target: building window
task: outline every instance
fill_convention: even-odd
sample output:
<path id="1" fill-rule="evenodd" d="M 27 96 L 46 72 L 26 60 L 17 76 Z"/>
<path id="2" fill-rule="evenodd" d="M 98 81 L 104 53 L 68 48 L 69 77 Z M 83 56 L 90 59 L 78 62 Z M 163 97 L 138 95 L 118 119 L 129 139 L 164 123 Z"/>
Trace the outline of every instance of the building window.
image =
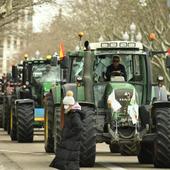
<path id="1" fill-rule="evenodd" d="M 28 15 L 27 18 L 28 16 L 28 21 L 32 21 L 32 17 L 29 13 Z"/>
<path id="2" fill-rule="evenodd" d="M 7 48 L 10 48 L 10 44 L 11 42 L 9 38 L 7 41 Z"/>
<path id="3" fill-rule="evenodd" d="M 20 47 L 22 50 L 24 43 L 23 45 L 23 41 L 20 41 Z"/>
<path id="4" fill-rule="evenodd" d="M 17 40 L 14 40 L 14 48 L 17 48 Z"/>

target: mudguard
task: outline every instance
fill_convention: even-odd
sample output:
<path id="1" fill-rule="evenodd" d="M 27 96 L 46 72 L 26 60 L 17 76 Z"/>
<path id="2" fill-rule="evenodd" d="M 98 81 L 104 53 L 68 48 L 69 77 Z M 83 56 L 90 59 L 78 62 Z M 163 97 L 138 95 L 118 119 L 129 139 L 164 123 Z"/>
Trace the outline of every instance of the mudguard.
<path id="1" fill-rule="evenodd" d="M 153 103 L 152 106 L 153 108 L 164 107 L 169 107 L 170 109 L 170 101 L 157 101 Z"/>
<path id="2" fill-rule="evenodd" d="M 31 102 L 34 106 L 34 100 L 30 99 L 18 99 L 16 100 L 15 101 L 15 105 L 18 104 L 23 104 L 27 103 L 31 104 Z"/>

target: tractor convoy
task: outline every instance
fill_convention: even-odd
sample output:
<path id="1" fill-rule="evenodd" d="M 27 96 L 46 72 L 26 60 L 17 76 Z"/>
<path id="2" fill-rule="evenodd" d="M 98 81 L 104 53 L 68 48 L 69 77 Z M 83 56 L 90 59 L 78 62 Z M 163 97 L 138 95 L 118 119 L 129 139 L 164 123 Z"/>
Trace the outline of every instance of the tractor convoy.
<path id="1" fill-rule="evenodd" d="M 100 143 L 104 142 L 108 144 L 112 153 L 118 152 L 122 155 L 136 155 L 140 164 L 144 164 L 148 163 L 161 168 L 170 168 L 170 102 L 167 100 L 160 102 L 156 95 L 156 84 L 153 83 L 152 76 L 151 60 L 154 55 L 160 54 L 160 52 L 151 51 L 140 42 L 126 41 L 107 41 L 92 43 L 85 41 L 85 47 L 75 51 L 69 51 L 62 61 L 55 57 L 45 60 L 25 60 L 22 65 L 17 65 L 12 68 L 12 74 L 10 78 L 0 81 L 0 126 L 7 130 L 10 135 L 12 140 L 16 140 L 19 142 L 33 142 L 34 127 L 44 127 L 44 143 L 46 152 L 55 152 L 60 141 L 61 131 L 64 125 L 64 110 L 62 100 L 68 90 L 73 91 L 75 100 L 80 104 L 85 115 L 83 123 L 83 130 L 81 138 L 80 166 L 90 167 L 95 165 L 96 149 L 96 143 Z M 110 75 L 110 79 L 107 78 L 107 67 L 112 64 L 114 55 L 120 58 L 120 63 L 125 66 L 126 74 L 126 78 L 121 72 L 113 71 Z M 170 57 L 167 57 L 166 62 L 167 69 L 170 69 Z"/>

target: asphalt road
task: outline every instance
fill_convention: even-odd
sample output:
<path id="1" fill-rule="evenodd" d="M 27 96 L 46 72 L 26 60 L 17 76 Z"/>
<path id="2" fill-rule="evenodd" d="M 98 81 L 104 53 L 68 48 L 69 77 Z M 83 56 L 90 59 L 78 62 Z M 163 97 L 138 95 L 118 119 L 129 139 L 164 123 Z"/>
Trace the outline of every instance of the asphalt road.
<path id="1" fill-rule="evenodd" d="M 36 134 L 34 137 L 34 142 L 29 144 L 29 143 L 25 144 L 14 142 L 11 141 L 9 135 L 1 129 L 0 130 L 0 170 L 51 170 L 55 168 L 50 168 L 49 165 L 53 158 L 54 158 L 54 154 L 49 154 L 45 153 L 42 132 L 36 132 Z M 106 169 L 111 170 L 149 170 L 156 169 L 151 165 L 140 165 L 138 162 L 137 158 L 134 156 L 130 156 L 126 157 L 119 154 L 110 154 L 108 145 L 102 144 L 97 144 L 97 151 L 96 162 L 95 167 L 89 168 L 81 168 L 81 170 L 102 170 Z"/>

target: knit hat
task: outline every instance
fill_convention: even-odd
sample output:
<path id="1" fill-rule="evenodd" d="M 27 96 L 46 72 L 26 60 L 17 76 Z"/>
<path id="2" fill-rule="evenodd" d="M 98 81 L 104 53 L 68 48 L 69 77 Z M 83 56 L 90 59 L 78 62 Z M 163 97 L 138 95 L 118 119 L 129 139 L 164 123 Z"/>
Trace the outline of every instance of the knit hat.
<path id="1" fill-rule="evenodd" d="M 63 100 L 64 108 L 67 109 L 68 109 L 69 105 L 74 105 L 75 104 L 75 100 L 73 96 L 73 92 L 71 91 L 67 91 L 66 95 Z"/>

